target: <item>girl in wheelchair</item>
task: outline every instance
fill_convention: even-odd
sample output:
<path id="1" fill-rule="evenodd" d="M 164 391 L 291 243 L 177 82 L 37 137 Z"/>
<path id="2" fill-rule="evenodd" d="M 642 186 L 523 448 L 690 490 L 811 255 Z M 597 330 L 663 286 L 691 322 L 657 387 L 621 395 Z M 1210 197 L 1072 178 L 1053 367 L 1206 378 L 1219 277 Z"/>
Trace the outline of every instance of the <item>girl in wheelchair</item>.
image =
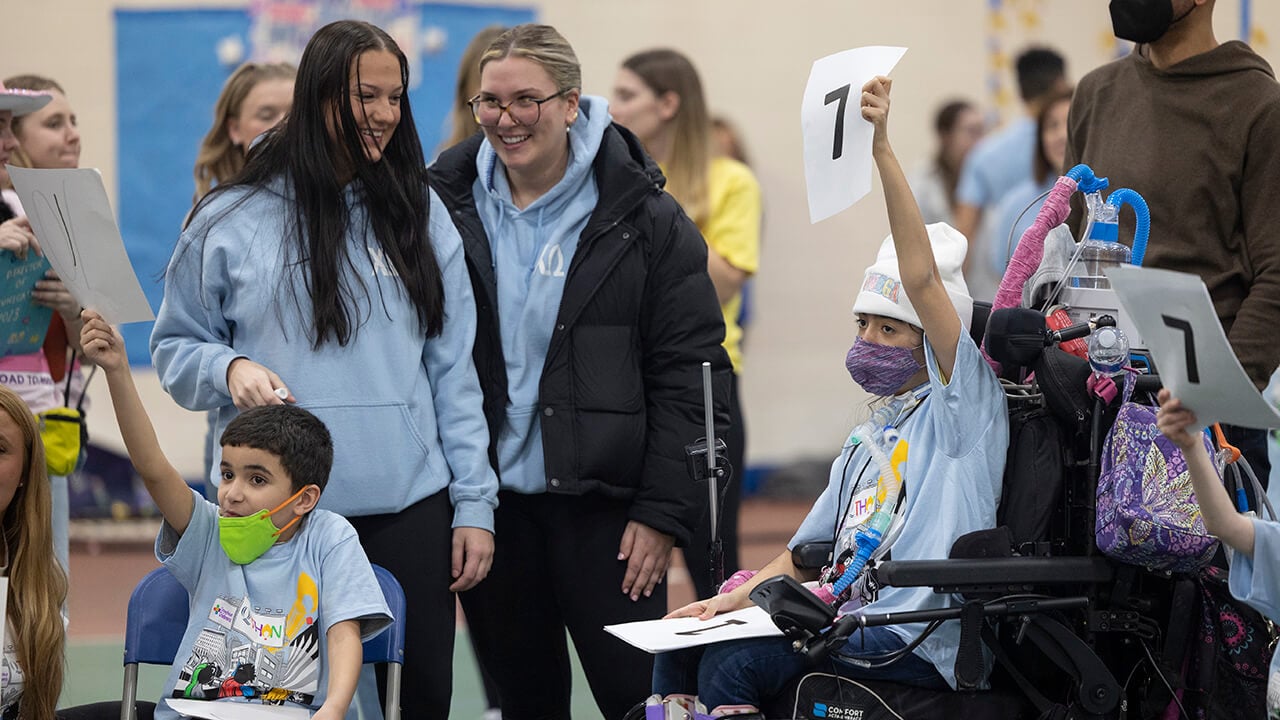
<path id="1" fill-rule="evenodd" d="M 961 322 L 970 318 L 973 305 L 961 272 L 968 241 L 946 224 L 925 225 L 887 135 L 891 80 L 879 76 L 862 87 L 861 115 L 874 126 L 873 151 L 885 194 L 891 233 L 866 273 L 854 304 L 857 334 L 845 362 L 852 378 L 863 390 L 882 399 L 889 410 L 876 412 L 909 444 L 897 506 L 901 531 L 891 548 L 893 559 L 945 559 L 954 540 L 967 532 L 994 527 L 1008 442 L 1007 414 L 1002 386 Z M 800 580 L 834 581 L 857 546 L 856 535 L 874 511 L 879 469 L 868 448 L 851 436 L 832 465 L 829 483 L 783 553 L 743 584 L 671 612 L 668 617 L 711 617 L 751 605 L 748 594 L 761 581 L 784 573 Z M 695 693 L 714 716 L 755 712 L 810 668 L 788 639 L 777 637 L 726 642 L 657 656 L 653 691 L 661 696 Z M 889 680 L 926 688 L 954 688 L 959 621 L 947 621 L 911 651 L 906 648 L 923 631 L 924 623 L 863 628 L 832 655 L 826 669 L 851 678 Z M 926 588 L 883 588 L 877 593 L 858 583 L 835 599 L 843 614 L 863 607 L 872 612 L 899 612 L 949 607 L 953 599 Z M 801 544 L 835 539 L 834 562 L 819 576 L 795 566 L 790 550 Z M 901 651 L 902 658 L 886 665 L 884 656 Z"/>

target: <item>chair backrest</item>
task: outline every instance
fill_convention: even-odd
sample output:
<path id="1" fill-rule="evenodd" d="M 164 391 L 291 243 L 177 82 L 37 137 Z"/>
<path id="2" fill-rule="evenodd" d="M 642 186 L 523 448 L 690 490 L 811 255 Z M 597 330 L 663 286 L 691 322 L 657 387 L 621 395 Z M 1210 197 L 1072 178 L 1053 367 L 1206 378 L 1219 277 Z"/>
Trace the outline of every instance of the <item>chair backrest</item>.
<path id="1" fill-rule="evenodd" d="M 383 632 L 364 643 L 363 663 L 390 663 L 403 664 L 404 657 L 406 602 L 402 588 L 392 573 L 381 566 L 371 565 L 384 595 L 386 603 L 393 618 L 392 624 Z"/>
<path id="2" fill-rule="evenodd" d="M 983 340 L 988 319 L 992 311 L 992 303 L 984 301 L 975 300 L 973 303 L 972 313 L 969 328 L 970 335 L 976 344 L 981 348 L 983 344 Z"/>
<path id="3" fill-rule="evenodd" d="M 187 626 L 189 611 L 189 597 L 185 589 L 168 570 L 162 567 L 153 570 L 141 580 L 135 588 L 128 603 L 124 653 L 124 664 L 172 664 Z"/>

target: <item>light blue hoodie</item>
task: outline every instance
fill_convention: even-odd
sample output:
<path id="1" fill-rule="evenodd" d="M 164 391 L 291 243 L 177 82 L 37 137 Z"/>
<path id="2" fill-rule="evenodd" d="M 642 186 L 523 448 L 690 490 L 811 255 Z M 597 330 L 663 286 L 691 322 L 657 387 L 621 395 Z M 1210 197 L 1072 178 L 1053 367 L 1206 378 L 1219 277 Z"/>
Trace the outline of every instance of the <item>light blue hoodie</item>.
<path id="1" fill-rule="evenodd" d="M 368 289 L 356 303 L 358 331 L 345 348 L 331 341 L 313 351 L 312 306 L 304 291 L 294 300 L 288 288 L 303 288 L 302 277 L 285 278 L 304 267 L 285 261 L 292 250 L 285 243 L 285 220 L 294 208 L 279 182 L 253 194 L 237 189 L 222 193 L 201 210 L 178 241 L 166 278 L 165 293 L 151 339 L 151 353 L 163 387 L 181 406 L 193 410 L 216 409 L 218 436 L 237 413 L 227 387 L 227 369 L 234 358 L 245 357 L 276 372 L 303 408 L 315 413 L 328 426 L 334 441 L 334 468 L 318 505 L 348 517 L 397 512 L 447 487 L 454 507 L 454 525 L 492 529 L 498 482 L 487 459 L 488 434 L 472 354 L 476 323 L 474 302 L 459 235 L 440 199 L 431 191 L 429 235 L 444 282 L 446 318 L 441 336 L 425 339 L 414 309 L 390 264 L 385 261 L 366 223 L 365 211 L 351 185 L 344 191 L 350 214 L 347 236 L 353 270 L 346 279 L 358 295 L 362 281 Z M 212 482 L 217 485 L 219 456 L 215 455 Z"/>
<path id="2" fill-rule="evenodd" d="M 580 102 L 580 119 L 571 126 L 569 134 L 570 159 L 563 178 L 549 191 L 522 210 L 515 207 L 505 170 L 487 137 L 476 156 L 478 175 L 473 190 L 479 215 L 489 238 L 497 284 L 500 330 L 508 380 L 508 404 L 497 446 L 501 487 L 523 493 L 542 493 L 547 487 L 538 408 L 540 379 L 570 266 L 581 234 L 597 204 L 598 194 L 593 164 L 605 130 L 611 121 L 604 98 L 583 95 Z"/>

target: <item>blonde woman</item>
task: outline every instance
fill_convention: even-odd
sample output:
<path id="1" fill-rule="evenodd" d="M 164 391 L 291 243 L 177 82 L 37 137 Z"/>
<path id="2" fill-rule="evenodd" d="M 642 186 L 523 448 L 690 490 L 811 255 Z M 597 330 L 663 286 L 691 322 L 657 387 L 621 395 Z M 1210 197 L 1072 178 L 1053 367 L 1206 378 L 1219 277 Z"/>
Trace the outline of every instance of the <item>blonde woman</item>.
<path id="1" fill-rule="evenodd" d="M 193 202 L 198 201 L 215 185 L 229 180 L 243 168 L 248 151 L 255 138 L 272 128 L 286 116 L 291 107 L 296 67 L 288 63 L 263 64 L 250 62 L 239 67 L 227 80 L 214 108 L 214 123 L 201 143 L 194 170 L 196 191 Z"/>
<path id="2" fill-rule="evenodd" d="M 439 146 L 442 151 L 461 142 L 477 132 L 480 128 L 473 116 L 469 102 L 480 90 L 480 72 L 479 65 L 482 54 L 494 40 L 508 29 L 503 25 L 490 25 L 479 31 L 464 49 L 459 65 L 454 104 L 449 114 L 449 127 L 447 139 Z"/>
<path id="3" fill-rule="evenodd" d="M 647 690 L 653 658 L 604 632 L 603 625 L 661 617 L 666 607 L 665 574 L 673 544 L 688 545 L 705 499 L 684 470 L 683 446 L 704 434 L 699 365 L 711 361 L 716 372 L 718 406 L 727 420 L 728 360 L 722 348 L 723 328 L 707 266 L 705 243 L 671 197 L 660 190 L 662 175 L 633 135 L 611 122 L 606 99 L 581 95 L 581 69 L 571 45 L 550 25 L 516 25 L 488 46 L 480 61 L 481 84 L 470 106 L 484 132 L 444 152 L 428 174 L 462 235 L 477 308 L 475 355 L 500 483 L 494 563 L 487 580 L 461 595 L 477 656 L 499 686 L 504 719 L 569 717 L 571 672 L 566 638 L 567 628 L 603 717 L 620 718 Z"/>
<path id="4" fill-rule="evenodd" d="M 67 595 L 67 578 L 54 555 L 51 522 L 51 501 L 43 447 L 33 414 L 23 401 L 10 389 L 0 385 L 0 546 L 3 562 L 0 572 L 7 576 L 8 590 L 6 625 L 0 665 L 0 710 L 5 718 L 19 717 L 25 720 L 53 720 L 64 674 L 65 627 L 61 611 Z"/>
<path id="5" fill-rule="evenodd" d="M 626 58 L 617 76 L 610 109 L 615 120 L 636 134 L 668 178 L 666 187 L 697 225 L 708 245 L 708 269 L 721 305 L 726 331 L 724 344 L 735 369 L 730 404 L 730 426 L 727 441 L 730 464 L 739 476 L 745 471 L 745 430 L 736 381 L 743 365 L 740 319 L 743 283 L 757 270 L 760 244 L 761 196 L 757 180 L 744 164 L 714 153 L 711 124 L 700 78 L 688 58 L 672 49 L 653 49 Z M 715 594 L 707 549 L 710 542 L 709 512 L 704 510 L 699 529 L 685 555 L 699 598 Z M 724 549 L 724 567 L 729 574 L 738 569 L 738 518 L 740 483 L 730 481 L 725 488 L 719 527 Z"/>

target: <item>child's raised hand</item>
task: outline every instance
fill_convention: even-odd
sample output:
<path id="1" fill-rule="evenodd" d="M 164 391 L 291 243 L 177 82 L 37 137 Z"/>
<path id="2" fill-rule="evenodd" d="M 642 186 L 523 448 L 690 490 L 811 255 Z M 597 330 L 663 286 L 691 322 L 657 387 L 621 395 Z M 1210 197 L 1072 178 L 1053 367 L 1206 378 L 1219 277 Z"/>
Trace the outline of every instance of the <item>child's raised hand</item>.
<path id="1" fill-rule="evenodd" d="M 862 89 L 860 105 L 862 117 L 872 123 L 874 129 L 873 146 L 887 142 L 887 121 L 889 112 L 890 100 L 891 79 L 884 76 L 877 76 L 865 84 Z"/>
<path id="2" fill-rule="evenodd" d="M 1185 453 L 1189 452 L 1200 444 L 1199 433 L 1190 432 L 1189 428 L 1196 424 L 1196 416 L 1192 411 L 1182 405 L 1180 400 L 1174 397 L 1167 388 L 1162 388 L 1159 392 L 1157 398 L 1160 404 L 1157 416 L 1157 426 L 1164 435 Z"/>
<path id="3" fill-rule="evenodd" d="M 117 330 L 111 326 L 96 311 L 85 309 L 80 315 L 84 323 L 81 333 L 81 345 L 87 357 L 105 371 L 110 372 L 127 366 L 127 358 L 123 339 Z"/>

